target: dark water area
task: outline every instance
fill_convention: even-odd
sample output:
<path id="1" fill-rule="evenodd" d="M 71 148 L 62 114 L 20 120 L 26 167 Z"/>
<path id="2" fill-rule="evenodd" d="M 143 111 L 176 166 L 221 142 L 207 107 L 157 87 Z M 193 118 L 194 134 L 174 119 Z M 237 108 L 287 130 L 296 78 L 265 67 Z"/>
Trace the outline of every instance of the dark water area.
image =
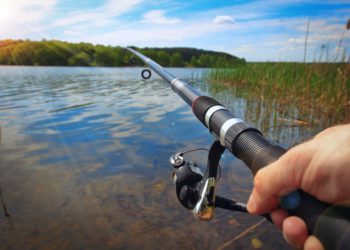
<path id="1" fill-rule="evenodd" d="M 0 224 L 0 249 L 235 249 L 288 249 L 280 232 L 272 225 L 258 217 L 217 209 L 214 219 L 208 222 L 199 221 L 177 201 L 169 158 L 173 153 L 198 147 L 209 147 L 213 138 L 192 114 L 190 109 L 157 75 L 146 81 L 140 79 L 140 68 L 82 68 L 26 67 L 0 67 L 0 193 L 1 197 Z M 202 80 L 203 69 L 168 69 L 175 75 L 189 81 L 196 89 L 219 100 L 236 114 L 262 130 L 269 139 L 285 147 L 289 147 L 315 134 L 328 124 L 309 125 L 297 124 L 289 119 L 286 113 L 273 108 L 274 104 L 237 97 L 234 91 L 213 89 Z M 216 193 L 245 202 L 252 186 L 252 179 L 249 169 L 227 152 L 222 159 L 222 174 Z M 207 156 L 200 153 L 193 153 L 192 159 L 203 165 Z"/>

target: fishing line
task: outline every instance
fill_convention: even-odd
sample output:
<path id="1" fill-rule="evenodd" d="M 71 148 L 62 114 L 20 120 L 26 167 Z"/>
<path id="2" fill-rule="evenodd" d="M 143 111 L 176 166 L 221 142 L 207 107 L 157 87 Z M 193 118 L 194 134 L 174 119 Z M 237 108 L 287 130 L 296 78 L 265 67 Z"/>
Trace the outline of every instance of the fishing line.
<path id="1" fill-rule="evenodd" d="M 9 218 L 11 217 L 9 213 L 8 212 L 4 199 L 2 191 L 2 186 L 0 181 L 0 197 L 1 203 L 4 213 L 5 216 Z"/>
<path id="2" fill-rule="evenodd" d="M 164 105 L 163 106 L 163 113 L 164 111 L 163 115 L 165 119 L 161 119 L 166 126 L 167 129 L 175 145 L 177 151 L 181 151 L 179 149 L 179 146 L 175 136 L 172 131 L 169 125 L 169 120 L 167 116 L 168 110 L 167 111 Z M 156 95 L 158 100 L 162 103 L 163 103 L 161 99 L 158 95 Z"/>
<path id="3" fill-rule="evenodd" d="M 172 139 L 175 144 L 177 152 L 178 150 L 179 152 L 179 146 L 175 137 L 175 136 L 171 130 L 170 125 L 169 127 L 169 123 L 165 110 L 164 113 L 165 120 L 164 122 L 170 135 Z"/>
<path id="4" fill-rule="evenodd" d="M 209 152 L 210 151 L 206 148 L 197 148 L 189 150 L 188 150 L 181 153 L 185 154 L 197 151 L 205 151 Z"/>

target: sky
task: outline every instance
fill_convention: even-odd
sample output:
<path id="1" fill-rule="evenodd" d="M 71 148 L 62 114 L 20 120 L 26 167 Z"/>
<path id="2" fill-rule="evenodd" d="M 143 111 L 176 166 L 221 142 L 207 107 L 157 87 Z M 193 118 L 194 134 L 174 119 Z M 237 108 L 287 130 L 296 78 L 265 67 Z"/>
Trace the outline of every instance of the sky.
<path id="1" fill-rule="evenodd" d="M 55 39 L 71 42 L 85 42 L 116 46 L 161 47 L 191 47 L 219 51 L 232 54 L 250 61 L 303 61 L 304 55 L 306 32 L 309 22 L 309 30 L 306 57 L 308 61 L 336 60 L 341 58 L 345 49 L 348 57 L 350 53 L 350 30 L 345 29 L 347 21 L 350 17 L 350 0 L 303 0 L 250 0 L 246 1 L 238 0 L 124 0 L 86 0 L 82 1 L 62 0 L 0 0 L 0 39 L 15 39 L 48 40 Z"/>

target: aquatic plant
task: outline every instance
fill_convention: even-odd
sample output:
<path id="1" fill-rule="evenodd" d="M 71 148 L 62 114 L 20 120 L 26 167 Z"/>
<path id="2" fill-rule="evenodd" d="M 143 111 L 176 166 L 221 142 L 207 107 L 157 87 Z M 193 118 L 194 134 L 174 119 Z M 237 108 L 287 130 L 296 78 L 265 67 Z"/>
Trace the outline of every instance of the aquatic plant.
<path id="1" fill-rule="evenodd" d="M 271 99 L 282 105 L 295 105 L 299 110 L 300 114 L 314 112 L 323 113 L 332 118 L 333 123 L 350 122 L 350 68 L 349 59 L 346 58 L 346 48 L 343 48 L 343 54 L 340 63 L 338 56 L 340 52 L 345 32 L 350 29 L 350 18 L 345 25 L 345 29 L 338 43 L 336 56 L 332 58 L 329 54 L 329 46 L 326 42 L 321 45 L 321 50 L 319 60 L 312 63 L 284 62 L 275 62 L 247 63 L 231 69 L 214 69 L 208 75 L 208 79 L 216 86 L 223 86 L 237 89 L 237 93 L 248 94 L 254 98 Z M 305 50 L 306 50 L 309 31 L 309 20 L 308 22 L 305 41 Z M 306 51 L 304 51 L 304 62 L 306 57 Z M 325 52 L 325 60 L 321 61 Z"/>
<path id="2" fill-rule="evenodd" d="M 208 76 L 214 84 L 217 84 L 235 88 L 254 97 L 277 100 L 279 103 L 287 105 L 296 105 L 304 112 L 316 111 L 339 117 L 339 122 L 350 121 L 350 65 L 345 63 L 273 63 L 250 63 L 235 69 L 217 69 L 210 72 Z"/>

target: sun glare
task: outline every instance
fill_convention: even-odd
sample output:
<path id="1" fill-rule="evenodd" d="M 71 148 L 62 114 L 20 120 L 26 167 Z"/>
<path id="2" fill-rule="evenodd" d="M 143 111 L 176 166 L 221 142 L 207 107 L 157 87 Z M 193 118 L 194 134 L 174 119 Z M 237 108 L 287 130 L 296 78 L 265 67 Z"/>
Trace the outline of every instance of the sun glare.
<path id="1" fill-rule="evenodd" d="M 2 25 L 6 25 L 9 21 L 10 23 L 14 17 L 15 18 L 14 14 L 15 12 L 16 7 L 13 1 L 5 0 L 1 0 L 0 3 L 0 22 Z"/>

